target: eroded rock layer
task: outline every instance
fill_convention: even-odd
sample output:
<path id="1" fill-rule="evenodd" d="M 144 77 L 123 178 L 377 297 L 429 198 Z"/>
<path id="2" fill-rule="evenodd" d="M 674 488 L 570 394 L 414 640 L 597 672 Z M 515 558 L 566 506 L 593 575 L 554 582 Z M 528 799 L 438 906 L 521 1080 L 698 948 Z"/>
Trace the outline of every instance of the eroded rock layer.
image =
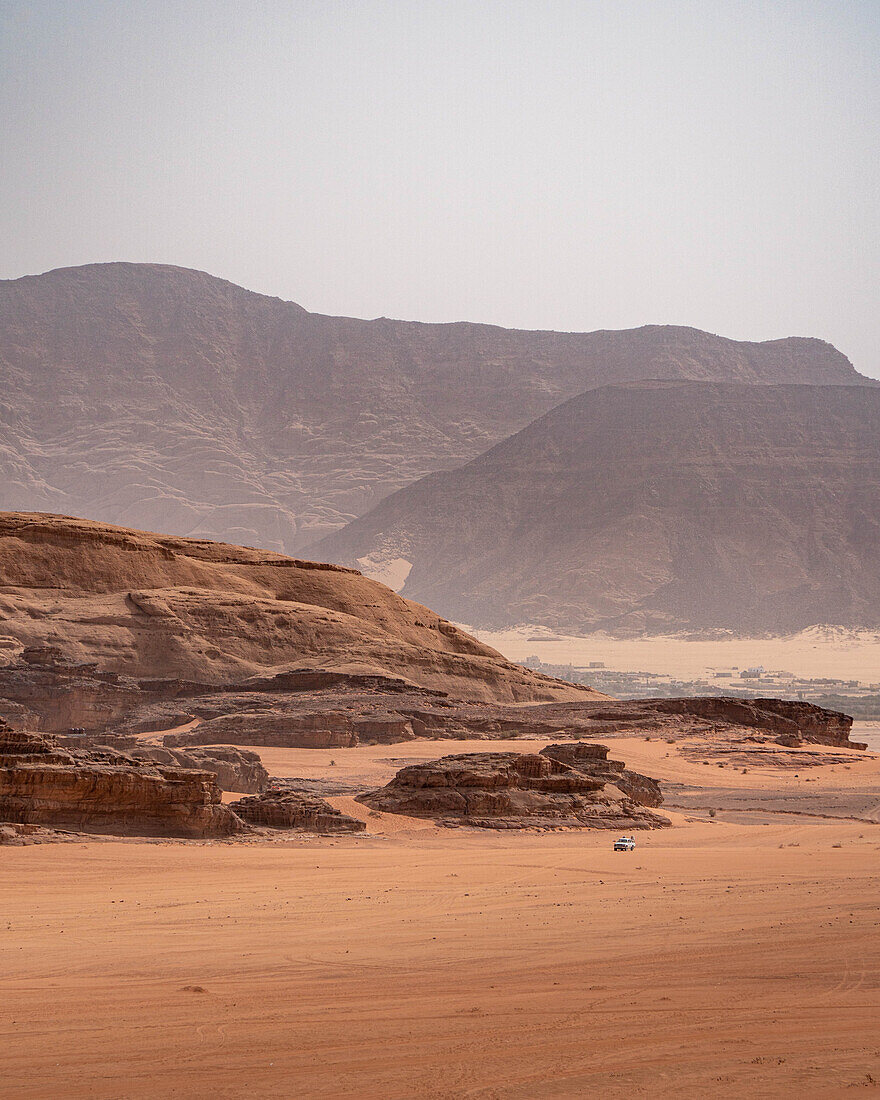
<path id="1" fill-rule="evenodd" d="M 187 699 L 188 712 L 202 720 L 197 728 L 167 736 L 166 743 L 176 746 L 211 744 L 225 740 L 241 744 L 332 748 L 360 743 L 390 743 L 418 738 L 451 740 L 556 739 L 582 739 L 649 736 L 673 740 L 698 737 L 755 743 L 804 742 L 849 749 L 865 747 L 850 740 L 851 717 L 807 703 L 766 699 L 696 698 L 625 701 L 603 700 L 523 706 L 468 702 L 412 691 L 336 690 L 284 695 L 280 693 L 208 693 Z M 157 729 L 172 724 L 172 716 L 180 715 L 182 700 L 146 708 L 140 717 Z"/>
<path id="2" fill-rule="evenodd" d="M 519 667 L 451 623 L 354 571 L 231 545 L 174 538 L 59 516 L 27 513 L 0 513 L 0 699 L 39 717 L 41 728 L 54 733 L 72 726 L 106 728 L 145 701 L 240 684 L 257 693 L 270 690 L 303 692 L 334 679 L 388 680 L 465 699 L 510 702 L 598 697 L 598 693 Z"/>
<path id="3" fill-rule="evenodd" d="M 150 764 L 110 749 L 70 750 L 59 745 L 55 738 L 11 730 L 4 722 L 0 726 L 0 821 L 40 825 L 81 832 L 136 836 L 157 836 L 207 838 L 230 836 L 246 829 L 240 819 L 221 802 L 221 793 L 213 774 Z"/>

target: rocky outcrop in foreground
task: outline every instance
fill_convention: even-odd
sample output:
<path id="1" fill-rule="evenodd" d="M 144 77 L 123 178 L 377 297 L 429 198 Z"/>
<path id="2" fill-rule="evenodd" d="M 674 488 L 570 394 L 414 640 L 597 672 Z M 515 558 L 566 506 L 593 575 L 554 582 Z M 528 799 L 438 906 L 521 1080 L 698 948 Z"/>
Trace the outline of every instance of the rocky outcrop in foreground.
<path id="1" fill-rule="evenodd" d="M 667 826 L 669 821 L 647 808 L 663 801 L 657 781 L 627 770 L 621 762 L 609 760 L 607 746 L 581 743 L 549 746 L 537 754 L 483 753 L 453 755 L 403 768 L 386 787 L 357 797 L 359 801 L 377 810 L 410 816 L 431 818 L 446 824 L 462 824 L 491 828 L 557 827 L 643 829 Z"/>
<path id="2" fill-rule="evenodd" d="M 299 829 L 322 833 L 353 833 L 363 831 L 366 827 L 364 822 L 342 813 L 316 794 L 276 780 L 268 791 L 260 795 L 245 798 L 231 804 L 231 809 L 241 818 L 251 824 L 277 829 Z"/>
<path id="3" fill-rule="evenodd" d="M 108 749 L 72 750 L 61 747 L 55 738 L 11 730 L 7 724 L 0 722 L 0 821 L 40 825 L 79 832 L 122 835 L 202 838 L 225 837 L 247 830 L 245 825 L 229 808 L 221 804 L 221 793 L 213 774 L 157 765 Z"/>

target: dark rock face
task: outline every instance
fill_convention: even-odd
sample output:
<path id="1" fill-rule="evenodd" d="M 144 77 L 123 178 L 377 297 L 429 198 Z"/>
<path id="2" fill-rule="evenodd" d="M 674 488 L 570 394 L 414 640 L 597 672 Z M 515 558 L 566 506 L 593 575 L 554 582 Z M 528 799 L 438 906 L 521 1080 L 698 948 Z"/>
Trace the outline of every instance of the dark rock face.
<path id="1" fill-rule="evenodd" d="M 380 572 L 395 559 L 412 565 L 399 592 L 456 620 L 491 629 L 530 622 L 577 635 L 603 630 L 618 634 L 729 630 L 743 635 L 793 632 L 819 623 L 873 629 L 880 626 L 880 386 L 753 385 L 706 381 L 650 381 L 587 390 L 465 465 L 426 477 L 384 499 L 374 509 L 314 546 L 317 557 Z"/>
<path id="2" fill-rule="evenodd" d="M 662 802 L 657 782 L 626 771 L 622 763 L 607 760 L 608 748 L 600 745 L 554 745 L 537 754 L 487 753 L 451 755 L 432 762 L 404 767 L 384 788 L 358 796 L 358 800 L 377 810 L 449 822 L 495 828 L 554 827 L 641 829 L 668 826 L 668 821 L 644 807 Z"/>
<path id="3" fill-rule="evenodd" d="M 54 733 L 76 727 L 103 729 L 144 701 L 144 695 L 134 678 L 100 670 L 96 662 L 79 662 L 69 659 L 58 646 L 26 646 L 16 659 L 0 666 L 0 708 L 17 726 L 25 723 L 30 727 Z"/>
<path id="4" fill-rule="evenodd" d="M 243 820 L 255 826 L 263 826 L 275 829 L 297 829 L 321 833 L 356 833 L 365 830 L 365 823 L 341 812 L 317 795 L 305 789 L 298 789 L 292 784 L 275 781 L 267 791 L 259 795 L 245 798 L 231 804 L 230 808 Z"/>
<path id="5" fill-rule="evenodd" d="M 54 738 L 13 731 L 4 723 L 0 727 L 0 820 L 84 832 L 134 836 L 225 837 L 245 830 L 243 823 L 221 801 L 221 793 L 214 776 L 209 773 L 151 765 L 110 749 L 70 750 L 60 747 Z"/>

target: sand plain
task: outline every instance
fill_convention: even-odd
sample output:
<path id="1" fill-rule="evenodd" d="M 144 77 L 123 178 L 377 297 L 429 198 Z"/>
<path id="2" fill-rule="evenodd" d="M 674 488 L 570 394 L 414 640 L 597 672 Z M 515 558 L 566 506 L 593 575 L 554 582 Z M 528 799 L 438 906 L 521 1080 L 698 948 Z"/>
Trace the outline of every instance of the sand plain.
<path id="1" fill-rule="evenodd" d="M 686 635 L 650 635 L 628 638 L 599 633 L 582 636 L 558 635 L 542 627 L 524 626 L 504 631 L 487 631 L 468 627 L 480 640 L 498 650 L 512 661 L 523 661 L 533 654 L 546 664 L 571 664 L 585 667 L 592 661 L 602 661 L 608 669 L 631 672 L 645 671 L 686 679 L 701 677 L 710 669 L 742 669 L 760 666 L 774 670 L 784 670 L 805 678 L 831 677 L 872 682 L 880 681 L 880 633 L 872 631 L 853 631 L 831 626 L 815 626 L 791 635 L 747 638 L 735 636 L 697 637 Z"/>
<path id="2" fill-rule="evenodd" d="M 3 903 L 0 943 L 0 1094 L 4 1099 L 192 1097 L 419 1097 L 525 1100 L 532 1097 L 633 1096 L 824 1097 L 880 1088 L 880 915 L 878 909 L 879 827 L 869 822 L 767 813 L 745 823 L 672 811 L 672 829 L 640 834 L 635 853 L 613 854 L 610 835 L 602 832 L 502 833 L 446 828 L 394 815 L 368 816 L 369 834 L 335 839 L 305 836 L 270 843 L 90 841 L 0 849 Z M 404 760 L 475 748 L 467 743 L 417 743 L 335 751 L 332 767 L 319 750 L 263 750 L 274 774 L 365 775 L 378 782 Z M 663 742 L 614 742 L 614 755 L 685 780 L 693 765 Z M 823 775 L 810 789 L 876 782 L 880 758 L 861 754 L 861 763 L 810 769 Z M 799 781 L 768 768 L 747 777 L 752 786 Z M 701 768 L 700 782 L 730 784 L 729 769 Z M 346 795 L 332 801 L 365 812 Z"/>

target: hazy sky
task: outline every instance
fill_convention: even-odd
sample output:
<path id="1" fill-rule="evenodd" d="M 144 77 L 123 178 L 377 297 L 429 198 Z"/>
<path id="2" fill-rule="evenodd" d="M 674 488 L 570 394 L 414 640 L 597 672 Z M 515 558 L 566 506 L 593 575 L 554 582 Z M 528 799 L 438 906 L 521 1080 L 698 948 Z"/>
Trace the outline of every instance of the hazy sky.
<path id="1" fill-rule="evenodd" d="M 200 268 L 320 312 L 433 320 L 479 319 L 509 326 L 585 330 L 667 322 L 688 324 L 740 339 L 815 334 L 836 343 L 863 372 L 880 376 L 880 65 L 880 0 L 665 0 L 332 2 L 189 0 L 0 0 L 0 278 L 105 260 L 158 261 Z"/>

